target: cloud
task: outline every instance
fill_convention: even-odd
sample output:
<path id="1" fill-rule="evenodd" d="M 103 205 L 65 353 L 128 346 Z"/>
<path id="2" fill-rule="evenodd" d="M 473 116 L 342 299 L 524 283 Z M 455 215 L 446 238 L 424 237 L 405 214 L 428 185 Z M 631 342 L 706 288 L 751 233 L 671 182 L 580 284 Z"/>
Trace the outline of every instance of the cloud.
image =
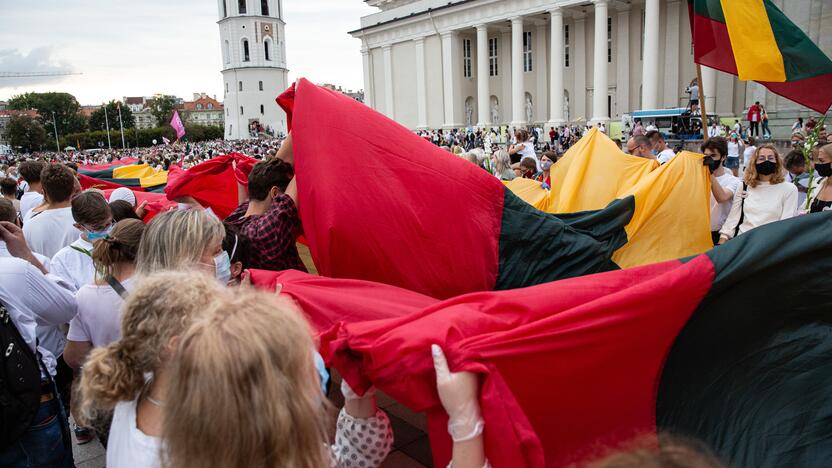
<path id="1" fill-rule="evenodd" d="M 72 72 L 72 67 L 68 64 L 53 58 L 53 50 L 49 47 L 39 47 L 33 49 L 26 54 L 17 49 L 0 49 L 0 72 Z M 0 76 L 0 89 L 9 87 L 58 81 L 65 78 L 62 76 L 34 77 L 6 78 Z"/>

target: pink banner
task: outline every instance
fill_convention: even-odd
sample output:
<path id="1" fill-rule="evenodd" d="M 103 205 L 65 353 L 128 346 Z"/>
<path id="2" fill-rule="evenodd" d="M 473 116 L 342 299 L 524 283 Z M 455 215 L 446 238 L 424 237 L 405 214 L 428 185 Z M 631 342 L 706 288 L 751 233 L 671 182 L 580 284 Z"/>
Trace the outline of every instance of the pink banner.
<path id="1" fill-rule="evenodd" d="M 182 138 L 185 134 L 185 129 L 183 124 L 178 113 L 178 111 L 174 111 L 174 113 L 170 123 L 171 127 L 175 130 L 177 136 L 177 140 Z"/>

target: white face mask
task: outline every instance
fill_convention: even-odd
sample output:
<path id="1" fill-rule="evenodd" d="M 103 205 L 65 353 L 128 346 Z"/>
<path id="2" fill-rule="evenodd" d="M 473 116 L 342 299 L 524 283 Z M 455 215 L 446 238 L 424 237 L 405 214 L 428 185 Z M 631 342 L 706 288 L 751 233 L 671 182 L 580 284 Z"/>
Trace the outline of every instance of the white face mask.
<path id="1" fill-rule="evenodd" d="M 227 251 L 223 251 L 213 259 L 215 267 L 215 275 L 218 281 L 223 285 L 227 285 L 230 280 L 231 274 L 231 263 Z"/>

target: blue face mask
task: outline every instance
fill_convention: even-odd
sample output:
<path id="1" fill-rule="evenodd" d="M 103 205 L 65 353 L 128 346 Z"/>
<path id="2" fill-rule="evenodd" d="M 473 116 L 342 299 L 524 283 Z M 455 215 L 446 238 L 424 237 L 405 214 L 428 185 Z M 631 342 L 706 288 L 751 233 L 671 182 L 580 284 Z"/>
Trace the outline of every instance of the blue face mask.
<path id="1" fill-rule="evenodd" d="M 214 257 L 215 273 L 217 280 L 223 285 L 227 285 L 230 280 L 231 276 L 231 264 L 229 256 L 226 251 L 222 251 L 220 254 Z"/>
<path id="2" fill-rule="evenodd" d="M 90 242 L 95 242 L 93 241 L 104 239 L 109 237 L 113 229 L 113 225 L 110 225 L 107 229 L 100 231 L 93 231 L 87 230 L 87 237 Z"/>

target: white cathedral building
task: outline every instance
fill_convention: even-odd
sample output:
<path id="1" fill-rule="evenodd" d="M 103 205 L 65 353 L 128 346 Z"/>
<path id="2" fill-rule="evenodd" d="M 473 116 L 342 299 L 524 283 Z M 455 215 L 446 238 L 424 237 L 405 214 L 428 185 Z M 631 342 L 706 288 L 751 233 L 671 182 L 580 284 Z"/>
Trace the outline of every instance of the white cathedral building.
<path id="1" fill-rule="evenodd" d="M 382 11 L 361 18 L 361 28 L 349 33 L 362 41 L 365 103 L 412 129 L 454 128 L 471 126 L 524 125 L 553 126 L 569 122 L 617 120 L 634 110 L 688 106 L 689 96 L 685 91 L 696 75 L 692 52 L 687 1 L 677 0 L 363 0 Z M 707 110 L 723 116 L 739 116 L 754 100 L 764 103 L 775 125 L 778 118 L 787 126 L 795 117 L 809 115 L 809 110 L 773 94 L 755 83 L 747 83 L 727 74 L 703 68 Z M 827 53 L 832 55 L 832 11 L 829 0 L 773 1 Z"/>
<path id="2" fill-rule="evenodd" d="M 286 116 L 274 99 L 288 87 L 288 71 L 286 63 L 284 21 L 282 0 L 218 0 L 220 37 L 223 63 L 222 72 L 224 84 L 225 139 L 244 139 L 256 137 L 259 130 L 265 131 L 269 130 L 276 134 L 287 132 Z"/>

